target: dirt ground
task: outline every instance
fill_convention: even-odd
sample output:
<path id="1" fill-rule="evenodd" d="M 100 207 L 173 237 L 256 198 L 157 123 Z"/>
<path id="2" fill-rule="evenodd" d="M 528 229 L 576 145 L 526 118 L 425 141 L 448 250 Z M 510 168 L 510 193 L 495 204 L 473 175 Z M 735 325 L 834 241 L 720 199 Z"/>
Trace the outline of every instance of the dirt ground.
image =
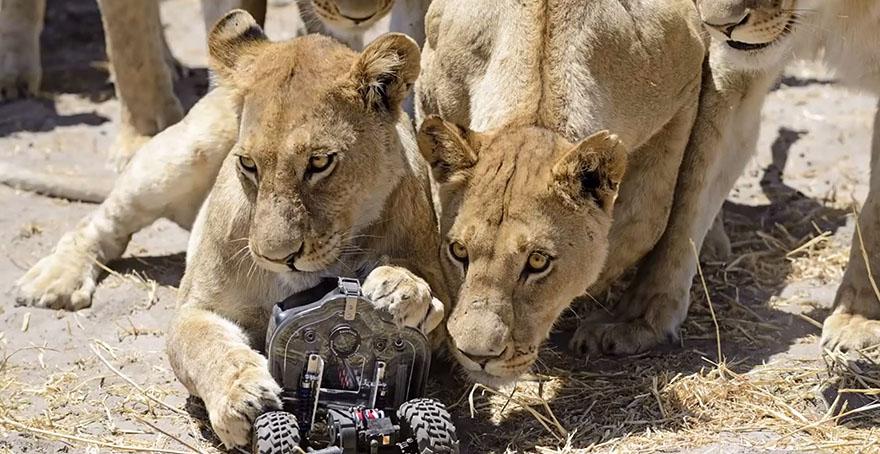
<path id="1" fill-rule="evenodd" d="M 733 243 L 733 256 L 723 263 L 704 262 L 703 269 L 718 325 L 718 334 L 699 278 L 695 280 L 691 313 L 683 328 L 681 344 L 635 357 L 610 359 L 578 358 L 565 350 L 566 331 L 587 308 L 576 307 L 566 315 L 534 374 L 516 385 L 498 391 L 471 387 L 440 361 L 429 390 L 453 408 L 465 452 L 880 452 L 879 419 L 872 394 L 844 392 L 835 404 L 836 390 L 853 387 L 880 388 L 872 363 L 821 358 L 817 337 L 848 256 L 848 247 L 854 232 L 853 212 L 867 192 L 871 128 L 876 99 L 838 88 L 832 76 L 813 63 L 791 67 L 764 108 L 758 152 L 725 206 L 726 224 Z M 218 452 L 216 440 L 205 426 L 203 410 L 174 378 L 164 353 L 163 331 L 175 306 L 175 290 L 183 271 L 187 232 L 164 220 L 135 235 L 123 259 L 108 265 L 112 270 L 97 288 L 92 307 L 73 314 L 15 306 L 12 284 L 95 205 L 51 199 L 0 185 L 0 453 L 161 451 L 166 452 Z M 107 74 L 99 14 L 93 0 L 50 0 L 43 38 L 44 92 L 39 98 L 0 105 L 0 161 L 32 169 L 113 178 L 107 159 L 119 112 Z M 188 106 L 207 89 L 203 27 L 197 0 L 164 0 L 161 8 L 173 53 L 187 69 L 178 82 L 179 95 Z M 293 36 L 300 30 L 294 7 L 270 8 L 267 32 L 276 40 Z"/>

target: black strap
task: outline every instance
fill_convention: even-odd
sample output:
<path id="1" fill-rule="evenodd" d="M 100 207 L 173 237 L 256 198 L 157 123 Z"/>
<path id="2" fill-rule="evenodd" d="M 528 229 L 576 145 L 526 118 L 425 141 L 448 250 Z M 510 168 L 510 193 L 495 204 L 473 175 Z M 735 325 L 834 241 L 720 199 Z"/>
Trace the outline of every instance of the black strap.
<path id="1" fill-rule="evenodd" d="M 282 310 L 287 310 L 292 308 L 306 305 L 318 301 L 331 292 L 338 288 L 338 279 L 334 278 L 322 278 L 320 282 L 315 286 L 309 289 L 298 292 L 286 298 L 280 303 Z"/>

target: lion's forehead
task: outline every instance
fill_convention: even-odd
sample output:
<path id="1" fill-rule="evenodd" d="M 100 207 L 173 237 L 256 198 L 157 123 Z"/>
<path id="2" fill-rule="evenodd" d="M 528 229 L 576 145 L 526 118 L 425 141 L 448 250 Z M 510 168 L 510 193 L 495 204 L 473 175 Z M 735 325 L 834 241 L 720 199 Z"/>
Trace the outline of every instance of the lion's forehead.
<path id="1" fill-rule="evenodd" d="M 311 35 L 294 40 L 273 43 L 264 47 L 266 48 L 248 64 L 248 86 L 245 97 L 265 105 L 283 105 L 288 111 L 300 109 L 325 103 L 330 93 L 336 91 L 340 80 L 346 76 L 357 57 L 356 53 L 339 42 L 323 36 Z"/>
<path id="2" fill-rule="evenodd" d="M 555 243 L 556 219 L 547 213 L 514 204 L 514 210 L 508 211 L 502 221 L 496 216 L 487 216 L 487 207 L 492 214 L 499 208 L 497 204 L 491 207 L 474 204 L 462 207 L 456 224 L 453 228 L 453 235 L 465 242 L 471 254 L 496 259 L 502 259 L 509 256 L 519 256 L 538 249 L 553 253 L 558 249 Z"/>

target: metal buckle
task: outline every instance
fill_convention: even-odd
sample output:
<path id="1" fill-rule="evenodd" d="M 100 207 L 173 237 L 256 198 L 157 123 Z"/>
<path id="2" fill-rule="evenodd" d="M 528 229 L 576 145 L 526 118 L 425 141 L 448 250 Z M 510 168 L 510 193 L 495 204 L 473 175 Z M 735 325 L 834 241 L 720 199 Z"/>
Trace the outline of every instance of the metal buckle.
<path id="1" fill-rule="evenodd" d="M 339 291 L 345 296 L 345 307 L 343 315 L 344 320 L 350 321 L 356 318 L 358 300 L 362 295 L 360 283 L 357 279 L 340 277 L 338 280 Z"/>
<path id="2" fill-rule="evenodd" d="M 360 283 L 358 279 L 351 278 L 339 277 L 338 280 L 338 286 L 340 290 L 343 295 L 348 296 L 358 297 L 362 296 L 361 287 Z"/>

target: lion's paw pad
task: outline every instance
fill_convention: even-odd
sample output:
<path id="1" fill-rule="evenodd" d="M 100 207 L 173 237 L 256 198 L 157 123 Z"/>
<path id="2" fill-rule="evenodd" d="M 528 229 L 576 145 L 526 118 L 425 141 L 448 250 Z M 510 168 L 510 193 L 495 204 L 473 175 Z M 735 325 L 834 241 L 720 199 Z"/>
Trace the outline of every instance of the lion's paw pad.
<path id="1" fill-rule="evenodd" d="M 220 439 L 227 447 L 246 446 L 250 439 L 253 423 L 258 416 L 264 412 L 282 408 L 279 396 L 281 389 L 265 368 L 253 368 L 239 374 L 237 378 L 214 407 L 208 409 L 212 427 Z"/>
<path id="2" fill-rule="evenodd" d="M 363 292 L 366 297 L 372 300 L 375 306 L 391 313 L 396 324 L 421 329 L 425 332 L 430 332 L 442 321 L 444 310 L 443 303 L 433 297 L 430 286 L 422 279 L 416 276 L 407 270 L 399 267 L 381 266 L 372 271 L 364 282 Z"/>
<path id="3" fill-rule="evenodd" d="M 91 258 L 74 254 L 68 254 L 58 251 L 42 259 L 36 264 L 22 277 L 16 283 L 18 294 L 15 300 L 20 304 L 55 309 L 78 310 L 89 306 L 96 284 L 94 271 L 96 264 Z"/>

